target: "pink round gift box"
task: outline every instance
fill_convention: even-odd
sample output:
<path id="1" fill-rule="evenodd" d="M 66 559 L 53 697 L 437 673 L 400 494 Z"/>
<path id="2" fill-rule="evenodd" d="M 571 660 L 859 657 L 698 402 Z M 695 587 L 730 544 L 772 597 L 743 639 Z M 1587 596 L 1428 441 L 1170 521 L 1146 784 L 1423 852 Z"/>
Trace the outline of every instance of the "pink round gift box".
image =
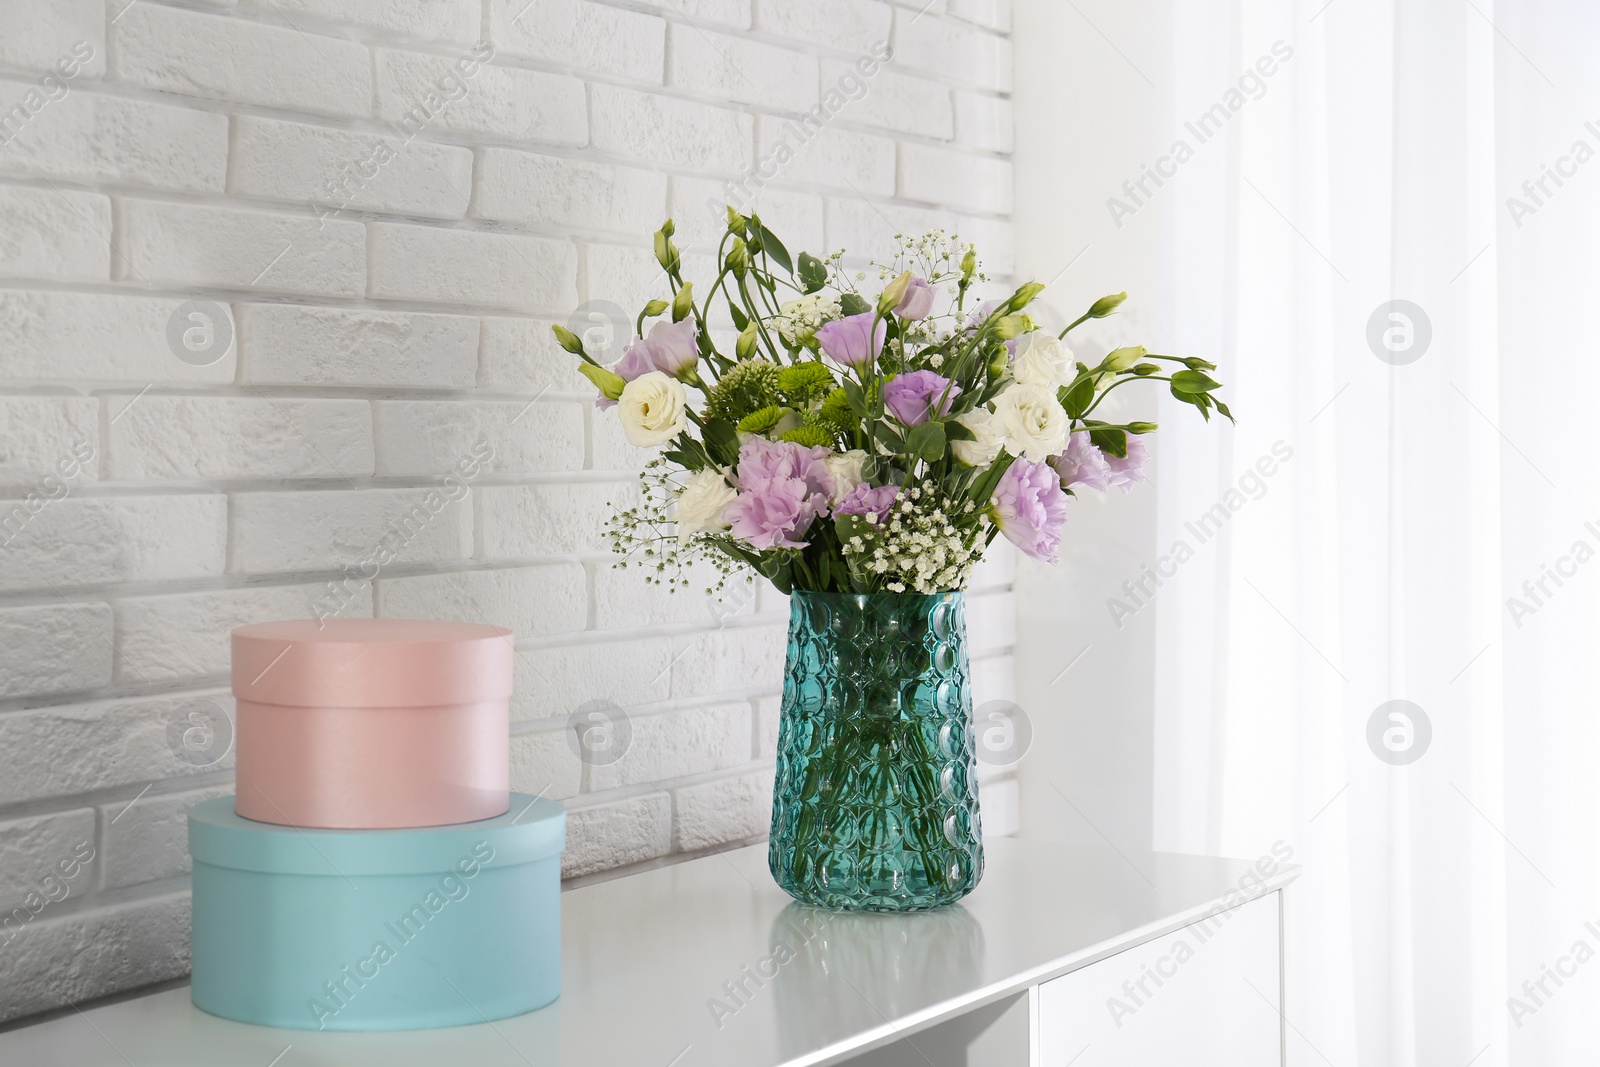
<path id="1" fill-rule="evenodd" d="M 482 624 L 387 619 L 285 620 L 244 626 L 232 631 L 232 687 L 237 707 L 236 812 L 244 818 L 281 825 L 357 829 L 424 827 L 474 821 L 500 816 L 509 809 L 509 711 L 514 651 L 510 630 Z"/>

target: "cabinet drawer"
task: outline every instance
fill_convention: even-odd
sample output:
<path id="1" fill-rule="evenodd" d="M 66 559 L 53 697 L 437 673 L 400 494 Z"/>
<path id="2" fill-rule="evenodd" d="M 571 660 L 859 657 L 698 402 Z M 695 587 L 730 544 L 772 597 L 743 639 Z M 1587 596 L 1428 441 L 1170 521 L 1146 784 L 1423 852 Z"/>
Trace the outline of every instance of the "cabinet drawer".
<path id="1" fill-rule="evenodd" d="M 1041 985 L 1038 996 L 1039 1065 L 1047 1067 L 1150 1067 L 1167 1064 L 1203 1067 L 1281 1067 L 1280 966 L 1280 893 L 1276 891 Z"/>

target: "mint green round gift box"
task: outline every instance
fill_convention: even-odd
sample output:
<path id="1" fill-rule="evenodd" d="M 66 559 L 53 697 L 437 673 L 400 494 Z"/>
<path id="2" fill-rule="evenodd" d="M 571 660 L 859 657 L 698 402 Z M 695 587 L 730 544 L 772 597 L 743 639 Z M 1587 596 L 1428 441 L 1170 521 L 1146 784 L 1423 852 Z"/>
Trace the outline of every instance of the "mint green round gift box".
<path id="1" fill-rule="evenodd" d="M 192 1000 L 204 1012 L 234 1020 L 282 1028 L 369 1031 L 433 1028 L 486 1022 L 531 1011 L 557 999 L 560 987 L 560 859 L 567 815 L 561 804 L 514 793 L 506 815 L 476 822 L 411 829 L 344 830 L 301 828 L 250 821 L 235 814 L 233 796 L 204 801 L 189 810 L 189 847 L 193 859 Z"/>

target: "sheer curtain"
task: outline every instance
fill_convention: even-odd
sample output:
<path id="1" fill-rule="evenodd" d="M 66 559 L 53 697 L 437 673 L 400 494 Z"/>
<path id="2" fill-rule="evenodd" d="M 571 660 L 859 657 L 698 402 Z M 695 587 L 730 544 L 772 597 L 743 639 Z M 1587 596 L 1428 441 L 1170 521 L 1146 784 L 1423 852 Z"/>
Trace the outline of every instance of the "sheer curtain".
<path id="1" fill-rule="evenodd" d="M 1162 340 L 1178 353 L 1216 353 L 1240 425 L 1222 434 L 1176 410 L 1163 411 L 1153 552 L 1195 549 L 1155 595 L 1151 839 L 1155 848 L 1254 857 L 1282 839 L 1306 871 L 1294 890 L 1288 929 L 1291 1064 L 1580 1064 L 1600 1046 L 1600 862 L 1597 602 L 1600 598 L 1600 491 L 1594 409 L 1600 366 L 1591 320 L 1600 284 L 1600 107 L 1600 10 L 1585 2 L 1310 0 L 1304 3 L 1180 4 L 1171 7 L 1170 94 L 1175 122 L 1194 119 L 1280 41 L 1293 50 L 1189 163 L 1161 191 Z"/>

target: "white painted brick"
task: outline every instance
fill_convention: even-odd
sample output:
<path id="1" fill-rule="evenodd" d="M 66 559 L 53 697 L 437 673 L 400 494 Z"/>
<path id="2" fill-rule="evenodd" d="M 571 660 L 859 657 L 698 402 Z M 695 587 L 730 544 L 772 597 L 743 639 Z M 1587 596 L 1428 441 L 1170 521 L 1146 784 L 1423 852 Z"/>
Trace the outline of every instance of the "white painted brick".
<path id="1" fill-rule="evenodd" d="M 773 587 L 770 582 L 762 580 L 755 583 L 757 594 L 757 613 L 764 615 L 777 615 L 786 623 L 790 615 L 790 598 Z"/>
<path id="2" fill-rule="evenodd" d="M 697 564 L 684 569 L 679 575 L 691 583 L 683 587 L 647 584 L 637 568 L 618 568 L 607 562 L 594 564 L 596 626 L 603 629 L 652 626 L 671 623 L 692 623 L 714 628 L 730 619 L 750 614 L 754 607 L 756 596 L 752 580 L 729 579 L 720 594 L 705 592 L 720 580 L 720 573 L 708 563 Z"/>
<path id="3" fill-rule="evenodd" d="M 569 242 L 538 237 L 415 226 L 372 223 L 369 232 L 371 272 L 368 295 L 376 298 L 407 299 L 488 306 L 530 311 L 568 308 L 576 303 L 576 251 Z"/>
<path id="4" fill-rule="evenodd" d="M 577 370 L 578 360 L 556 344 L 549 321 L 498 317 L 484 317 L 481 330 L 481 362 L 479 385 L 485 389 L 526 393 L 531 396 L 547 389 L 591 397 L 595 396 L 595 389 Z M 576 332 L 583 332 L 581 323 L 573 327 Z"/>
<path id="5" fill-rule="evenodd" d="M 787 38 L 814 42 L 857 55 L 869 54 L 875 42 L 888 41 L 892 10 L 886 4 L 864 0 L 807 0 L 803 2 L 774 2 L 768 0 L 759 6 L 756 16 L 758 28 Z"/>
<path id="6" fill-rule="evenodd" d="M 11 910 L 32 893 L 57 901 L 82 896 L 93 889 L 96 881 L 94 865 L 98 858 L 95 848 L 95 814 L 92 809 L 85 808 L 39 816 L 0 821 L 0 920 L 11 919 Z M 0 925 L 0 941 L 8 940 L 17 930 L 16 925 Z"/>
<path id="7" fill-rule="evenodd" d="M 973 704 L 975 708 L 991 700 L 1015 700 L 1014 661 L 1011 656 L 981 658 L 972 662 L 970 676 Z"/>
<path id="8" fill-rule="evenodd" d="M 479 507 L 478 557 L 491 560 L 607 551 L 608 547 L 601 525 L 616 509 L 633 505 L 636 491 L 631 483 L 581 483 L 521 486 L 481 486 L 475 492 Z"/>
<path id="9" fill-rule="evenodd" d="M 187 812 L 195 803 L 232 794 L 232 787 L 226 785 L 182 793 L 145 796 L 132 801 L 120 800 L 99 806 L 100 818 L 104 828 L 101 853 L 96 860 L 104 872 L 103 890 L 111 890 L 190 874 L 191 864 L 187 844 Z"/>
<path id="10" fill-rule="evenodd" d="M 379 49 L 377 55 L 379 117 L 397 123 L 410 116 L 413 129 L 420 120 L 429 130 L 440 130 L 556 145 L 582 145 L 586 138 L 586 108 L 583 82 L 571 76 L 478 64 L 470 75 L 463 76 L 455 64 L 472 62 L 434 55 Z M 432 115 L 415 110 L 420 106 Z"/>
<path id="11" fill-rule="evenodd" d="M 0 428 L 8 427 L 12 430 L 0 444 L 0 485 L 31 486 L 49 476 L 70 480 L 80 486 L 94 481 L 97 475 L 93 459 L 97 451 L 99 402 L 93 398 L 42 396 L 0 397 Z"/>
<path id="12" fill-rule="evenodd" d="M 909 69 L 924 71 L 939 77 L 998 91 L 1010 91 L 1012 78 L 1012 48 L 1007 38 L 988 33 L 954 19 L 929 17 L 914 18 L 902 17 L 896 20 L 893 40 L 896 64 Z"/>
<path id="13" fill-rule="evenodd" d="M 948 0 L 948 10 L 951 15 L 983 27 L 1004 33 L 1009 33 L 1011 29 L 1011 0 Z"/>
<path id="14" fill-rule="evenodd" d="M 674 845 L 677 851 L 691 851 L 765 835 L 770 831 L 773 784 L 773 769 L 768 767 L 744 774 L 683 787 L 673 790 L 676 829 Z"/>
<path id="15" fill-rule="evenodd" d="M 1009 218 L 988 218 L 960 215 L 952 215 L 951 224 L 964 239 L 976 244 L 985 269 L 992 278 L 1004 279 L 1015 272 L 1015 249 L 1012 223 Z"/>
<path id="16" fill-rule="evenodd" d="M 235 359 L 232 352 L 211 366 L 196 366 L 178 359 L 168 341 L 168 324 L 183 301 L 176 299 L 8 290 L 0 290 L 0 335 L 7 339 L 0 347 L 0 379 L 73 382 L 94 381 L 152 383 L 221 383 L 233 380 Z"/>
<path id="17" fill-rule="evenodd" d="M 856 195 L 890 195 L 894 192 L 895 143 L 885 138 L 828 126 L 818 127 L 792 120 L 763 116 L 760 125 L 760 156 L 776 165 L 778 179 L 787 182 L 806 182 L 846 189 Z"/>
<path id="18" fill-rule="evenodd" d="M 675 175 L 673 182 L 671 216 L 675 221 L 679 246 L 707 245 L 714 249 L 727 226 L 726 206 L 731 204 L 743 213 L 759 215 L 768 228 L 781 239 L 794 258 L 803 250 L 819 256 L 824 255 L 823 200 L 817 195 L 770 188 L 756 188 L 753 183 L 744 188 L 730 182 Z"/>
<path id="19" fill-rule="evenodd" d="M 655 858 L 671 851 L 672 827 L 671 799 L 666 793 L 651 793 L 581 808 L 569 808 L 567 827 L 567 844 L 562 856 L 563 877 L 574 877 Z"/>
<path id="20" fill-rule="evenodd" d="M 668 672 L 671 659 L 670 643 L 664 637 L 616 642 L 594 641 L 583 644 L 527 649 L 518 655 L 519 666 L 526 665 L 526 673 L 517 679 L 518 699 L 512 716 L 518 721 L 568 716 L 584 705 L 593 702 L 624 708 L 663 701 L 668 695 Z"/>
<path id="21" fill-rule="evenodd" d="M 483 623 L 507 627 L 518 638 L 584 629 L 588 613 L 586 574 L 582 566 L 573 562 L 544 565 L 467 571 L 378 579 L 378 613 L 381 617 L 424 618 Z"/>
<path id="22" fill-rule="evenodd" d="M 457 486 L 422 489 L 383 489 L 240 493 L 233 497 L 232 558 L 235 570 L 242 573 L 284 572 L 331 569 L 370 561 L 375 565 L 406 564 L 468 558 L 471 539 L 470 506 Z"/>
<path id="23" fill-rule="evenodd" d="M 595 84 L 590 87 L 594 148 L 624 157 L 691 168 L 733 172 L 749 166 L 752 141 L 752 118 L 746 114 L 697 102 L 672 98 L 611 85 Z"/>
<path id="24" fill-rule="evenodd" d="M 776 695 L 760 698 L 756 703 L 756 715 L 758 739 L 757 757 L 764 759 L 772 759 L 776 753 L 781 717 L 781 697 Z"/>
<path id="25" fill-rule="evenodd" d="M 379 30 L 396 35 L 438 43 L 472 44 L 478 40 L 482 14 L 477 0 L 331 0 L 272 0 L 273 7 L 284 21 L 299 26 L 300 18 L 289 19 L 288 14 L 303 14 L 322 19 L 348 23 Z"/>
<path id="26" fill-rule="evenodd" d="M 583 766 L 579 753 L 566 730 L 546 730 L 535 733 L 513 735 L 510 745 L 510 769 L 511 789 L 516 792 L 558 800 L 563 800 L 577 795 L 581 789 Z"/>
<path id="27" fill-rule="evenodd" d="M 308 213 L 283 214 L 218 207 L 123 199 L 118 205 L 119 229 L 114 267 L 121 279 L 152 285 L 194 285 L 352 297 L 362 295 L 365 279 L 364 230 L 360 223 L 328 220 L 320 223 Z"/>
<path id="28" fill-rule="evenodd" d="M 730 626 L 693 635 L 681 635 L 673 638 L 673 662 L 670 677 L 672 698 L 678 699 L 754 690 L 777 691 L 781 688 L 786 629 L 781 626 Z"/>
<path id="29" fill-rule="evenodd" d="M 982 828 L 984 838 L 1016 836 L 1020 829 L 1020 782 L 1014 777 L 999 781 L 985 782 L 981 786 Z"/>
<path id="30" fill-rule="evenodd" d="M 958 142 L 969 147 L 1007 153 L 1014 149 L 1014 127 L 1012 102 L 1008 99 L 987 94 L 957 89 L 954 94 L 955 112 L 955 135 Z"/>
<path id="31" fill-rule="evenodd" d="M 111 607 L 103 603 L 56 603 L 0 609 L 0 698 L 10 699 L 51 693 L 89 690 L 110 683 L 113 657 Z"/>
<path id="32" fill-rule="evenodd" d="M 1016 642 L 1016 629 L 1014 603 L 1009 591 L 966 596 L 966 615 L 968 634 L 968 653 L 974 657 L 1007 649 Z"/>
<path id="33" fill-rule="evenodd" d="M 689 22 L 713 22 L 744 29 L 751 27 L 751 0 L 639 0 L 644 4 L 672 13 L 680 15 Z"/>
<path id="34" fill-rule="evenodd" d="M 40 1012 L 53 1011 L 109 993 L 183 976 L 189 972 L 189 894 L 183 893 L 110 905 L 102 908 L 56 916 L 47 911 L 40 914 L 0 954 L 0 982 L 8 993 L 0 1011 L 0 1019 L 13 1019 Z"/>
<path id="35" fill-rule="evenodd" d="M 368 311 L 285 305 L 243 304 L 237 306 L 239 345 L 244 364 L 243 381 L 266 385 L 330 385 L 462 389 L 472 387 L 477 375 L 479 327 L 477 318 L 453 315 Z"/>
<path id="36" fill-rule="evenodd" d="M 870 203 L 858 197 L 847 196 L 828 199 L 827 244 L 830 249 L 847 248 L 852 257 L 881 259 L 892 255 L 895 249 L 894 233 L 916 235 L 941 227 L 964 238 L 966 234 L 955 229 L 956 216 L 952 212 L 895 204 Z M 986 250 L 979 248 L 979 254 L 982 258 Z"/>
<path id="37" fill-rule="evenodd" d="M 231 194 L 330 206 L 337 210 L 364 210 L 457 220 L 465 215 L 472 183 L 472 154 L 470 149 L 247 116 L 235 117 L 228 190 Z"/>
<path id="38" fill-rule="evenodd" d="M 143 395 L 108 397 L 108 406 L 118 414 L 108 431 L 108 478 L 121 481 L 293 478 L 332 478 L 345 480 L 374 473 L 374 452 L 371 410 L 366 400 Z"/>
<path id="39" fill-rule="evenodd" d="M 984 590 L 1010 586 L 1015 578 L 1017 561 L 1019 554 L 1007 540 L 997 539 L 985 552 L 982 559 L 973 570 L 968 585 L 969 590 Z"/>
<path id="40" fill-rule="evenodd" d="M 598 470 L 637 472 L 658 450 L 636 447 L 628 441 L 615 409 L 596 409 L 591 412 L 591 453 L 589 467 Z"/>
<path id="41" fill-rule="evenodd" d="M 225 499 L 219 494 L 188 494 L 184 495 L 99 498 L 68 496 L 44 501 L 35 511 L 25 499 L 0 502 L 0 540 L 13 533 L 0 555 L 0 591 L 78 586 L 109 582 L 175 580 L 219 576 L 223 571 L 227 512 Z"/>
<path id="42" fill-rule="evenodd" d="M 901 148 L 901 168 L 900 193 L 907 198 L 985 212 L 1009 213 L 1012 205 L 1013 178 L 1010 161 L 990 157 L 954 152 L 919 144 L 903 144 Z"/>
<path id="43" fill-rule="evenodd" d="M 0 128 L 8 139 L 0 147 L 0 173 L 65 180 L 103 181 L 196 192 L 220 192 L 223 187 L 227 157 L 228 121 L 226 115 L 108 96 L 73 86 L 66 97 L 36 107 L 30 95 L 39 87 L 34 83 L 0 78 L 0 116 L 13 116 L 18 105 L 34 112 L 26 125 L 13 118 Z"/>
<path id="44" fill-rule="evenodd" d="M 613 762 L 591 766 L 591 789 L 596 791 L 724 769 L 748 762 L 751 749 L 751 717 L 748 703 L 742 702 L 630 716 L 631 735 L 625 754 Z"/>
<path id="45" fill-rule="evenodd" d="M 584 329 L 576 330 L 585 340 L 586 349 L 604 364 L 620 359 L 632 337 L 635 317 L 649 299 L 670 300 L 673 295 L 670 281 L 648 247 L 590 243 L 584 248 L 589 300 L 596 306 L 591 309 L 596 318 Z M 683 259 L 683 276 L 690 280 L 701 280 L 699 288 L 708 285 L 713 275 L 710 256 L 685 252 Z"/>
<path id="46" fill-rule="evenodd" d="M 620 76 L 658 85 L 662 82 L 665 24 L 661 18 L 579 0 L 490 0 L 488 6 L 490 33 L 498 54 L 540 60 L 593 72 Z"/>
<path id="47" fill-rule="evenodd" d="M 425 475 L 449 470 L 453 464 L 483 442 L 493 449 L 493 457 L 484 462 L 484 470 L 502 474 L 516 474 L 583 469 L 583 406 L 574 402 L 420 400 L 374 402 L 373 414 L 378 454 L 377 473 L 382 476 Z"/>
<path id="48" fill-rule="evenodd" d="M 232 752 L 206 768 L 187 761 L 169 744 L 169 726 L 179 733 L 189 725 L 191 712 L 199 712 L 213 720 L 218 713 L 233 716 L 232 698 L 224 689 L 154 697 L 123 698 L 9 713 L 0 717 L 0 803 L 7 804 L 231 768 Z"/>
<path id="49" fill-rule="evenodd" d="M 106 9 L 101 0 L 54 0 L 46 4 L 7 3 L 0 6 L 0 63 L 8 66 L 53 71 L 64 77 L 98 78 L 104 71 Z"/>
<path id="50" fill-rule="evenodd" d="M 127 7 L 111 26 L 112 54 L 110 76 L 115 80 L 145 88 L 201 97 L 336 116 L 369 117 L 372 100 L 371 68 L 366 46 L 285 26 L 143 3 Z"/>
<path id="51" fill-rule="evenodd" d="M 106 281 L 110 276 L 111 207 L 109 198 L 101 195 L 62 189 L 53 190 L 0 186 L 0 276 L 67 281 Z"/>
<path id="52" fill-rule="evenodd" d="M 113 603 L 119 657 L 116 666 L 119 682 L 157 684 L 213 678 L 226 675 L 230 668 L 230 631 L 237 626 L 276 620 L 313 617 L 313 606 L 330 595 L 327 582 L 276 586 L 252 585 L 239 588 L 125 598 Z M 360 617 L 372 614 L 370 583 L 352 582 L 347 592 L 352 605 L 340 614 L 345 617 Z"/>
<path id="53" fill-rule="evenodd" d="M 788 111 L 811 109 L 818 101 L 818 61 L 814 56 L 689 25 L 677 24 L 673 27 L 668 79 L 671 85 L 712 97 Z"/>
<path id="54" fill-rule="evenodd" d="M 661 172 L 488 147 L 481 154 L 472 216 L 537 226 L 559 226 L 639 235 L 659 228 L 666 215 L 667 178 Z"/>
<path id="55" fill-rule="evenodd" d="M 949 140 L 953 132 L 953 109 L 950 89 L 938 81 L 898 72 L 891 67 L 878 69 L 871 77 L 864 77 L 854 62 L 824 61 L 822 74 L 824 87 L 838 87 L 850 96 L 850 102 L 838 112 L 840 117 L 850 122 L 876 126 L 893 134 L 908 133 Z"/>

